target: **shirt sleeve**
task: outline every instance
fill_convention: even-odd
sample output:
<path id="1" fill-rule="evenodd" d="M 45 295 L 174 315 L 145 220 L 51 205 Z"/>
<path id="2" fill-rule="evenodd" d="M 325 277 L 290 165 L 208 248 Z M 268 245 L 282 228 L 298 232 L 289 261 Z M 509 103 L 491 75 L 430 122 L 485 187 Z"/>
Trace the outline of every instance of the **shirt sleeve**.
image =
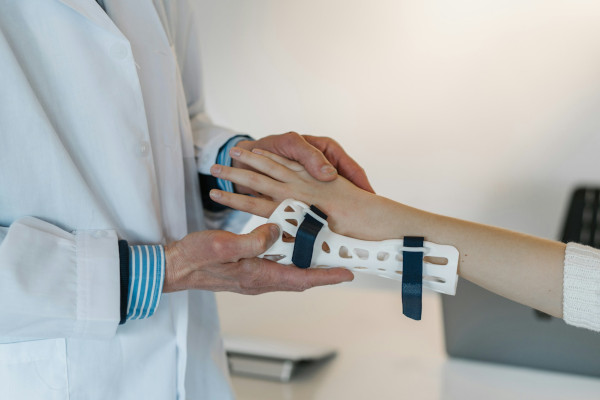
<path id="1" fill-rule="evenodd" d="M 232 159 L 230 155 L 230 150 L 237 145 L 240 141 L 247 140 L 253 140 L 250 136 L 244 135 L 237 135 L 227 141 L 220 149 L 216 160 L 216 164 L 228 166 L 232 166 Z M 234 192 L 233 182 L 229 181 L 219 178 L 216 179 L 218 188 L 224 191 L 232 193 Z"/>
<path id="2" fill-rule="evenodd" d="M 129 247 L 129 285 L 127 299 L 127 320 L 148 318 L 153 315 L 159 304 L 163 287 L 165 271 L 165 262 L 164 247 L 159 245 L 135 245 Z"/>
<path id="3" fill-rule="evenodd" d="M 566 323 L 596 331 L 600 331 L 600 250 L 574 243 L 569 243 L 566 248 L 564 266 L 563 299 L 563 317 Z"/>
<path id="4" fill-rule="evenodd" d="M 116 232 L 112 230 L 83 230 L 70 233 L 42 220 L 31 217 L 17 219 L 9 228 L 0 227 L 0 320 L 0 342 L 6 342 L 63 337 L 99 339 L 112 337 L 116 331 L 120 316 L 120 289 L 119 258 Z"/>

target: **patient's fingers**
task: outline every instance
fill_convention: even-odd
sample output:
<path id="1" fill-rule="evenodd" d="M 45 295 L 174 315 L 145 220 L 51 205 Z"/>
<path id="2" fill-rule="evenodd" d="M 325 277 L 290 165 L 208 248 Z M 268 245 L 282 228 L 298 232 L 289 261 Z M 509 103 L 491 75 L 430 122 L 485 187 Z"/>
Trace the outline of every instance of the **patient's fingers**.
<path id="1" fill-rule="evenodd" d="M 215 177 L 228 180 L 238 185 L 241 185 L 268 196 L 277 197 L 281 190 L 282 183 L 270 177 L 257 172 L 238 168 L 234 168 L 222 165 L 216 164 L 211 167 L 211 174 Z M 272 160 L 267 160 L 271 163 L 275 164 Z M 278 165 L 281 169 L 286 167 Z"/>
<path id="2" fill-rule="evenodd" d="M 259 148 L 254 148 L 251 152 L 262 155 L 278 163 L 283 165 L 292 170 L 296 172 L 304 171 L 304 167 L 301 164 L 297 162 L 284 157 Z"/>
<path id="3" fill-rule="evenodd" d="M 252 197 L 244 195 L 227 192 L 215 189 L 210 191 L 210 196 L 212 200 L 223 205 L 242 211 L 268 218 L 277 207 L 278 203 L 265 199 Z"/>
<path id="4" fill-rule="evenodd" d="M 294 178 L 295 173 L 281 163 L 275 161 L 263 155 L 254 153 L 237 147 L 231 149 L 230 154 L 232 157 L 262 173 L 273 178 L 283 182 L 287 182 Z"/>

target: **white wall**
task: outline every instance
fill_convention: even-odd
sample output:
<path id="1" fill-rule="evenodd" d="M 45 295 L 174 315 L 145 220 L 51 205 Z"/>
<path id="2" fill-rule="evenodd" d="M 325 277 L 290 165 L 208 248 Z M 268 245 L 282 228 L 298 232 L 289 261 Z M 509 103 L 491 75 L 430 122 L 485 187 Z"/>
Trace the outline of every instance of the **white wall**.
<path id="1" fill-rule="evenodd" d="M 391 1 L 343 0 L 200 0 L 205 11 L 203 23 L 205 89 L 209 111 L 216 122 L 259 137 L 291 130 L 336 138 L 365 167 L 377 192 L 396 200 L 432 211 L 554 238 L 558 235 L 569 192 L 576 183 L 600 183 L 600 1 L 516 0 L 397 0 Z"/>

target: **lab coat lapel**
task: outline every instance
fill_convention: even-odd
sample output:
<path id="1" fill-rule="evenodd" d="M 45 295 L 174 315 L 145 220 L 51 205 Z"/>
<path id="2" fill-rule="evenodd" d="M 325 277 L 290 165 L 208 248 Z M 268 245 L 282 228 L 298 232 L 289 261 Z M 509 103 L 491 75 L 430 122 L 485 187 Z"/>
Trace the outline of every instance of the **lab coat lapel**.
<path id="1" fill-rule="evenodd" d="M 115 25 L 108 15 L 102 9 L 95 0 L 57 0 L 60 2 L 69 7 L 88 20 L 99 27 L 120 37 L 125 38 L 119 29 Z"/>

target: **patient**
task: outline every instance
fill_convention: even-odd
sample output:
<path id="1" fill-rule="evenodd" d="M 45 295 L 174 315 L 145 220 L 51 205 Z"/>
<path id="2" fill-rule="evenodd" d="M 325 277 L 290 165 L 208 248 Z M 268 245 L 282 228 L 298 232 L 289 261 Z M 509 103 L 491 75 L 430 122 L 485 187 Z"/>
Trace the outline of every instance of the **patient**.
<path id="1" fill-rule="evenodd" d="M 251 152 L 235 147 L 231 152 L 232 157 L 259 172 L 215 165 L 211 171 L 213 175 L 253 189 L 262 195 L 254 197 L 214 190 L 210 194 L 213 200 L 227 206 L 268 218 L 282 200 L 291 198 L 315 205 L 327 214 L 330 228 L 340 234 L 364 240 L 398 239 L 407 236 L 424 236 L 427 241 L 455 246 L 460 252 L 458 271 L 460 276 L 491 291 L 520 303 L 564 319 L 570 324 L 600 331 L 600 251 L 573 243 L 565 244 L 503 229 L 429 213 L 362 190 L 340 176 L 332 182 L 317 182 L 297 163 L 263 150 L 255 149 Z"/>

